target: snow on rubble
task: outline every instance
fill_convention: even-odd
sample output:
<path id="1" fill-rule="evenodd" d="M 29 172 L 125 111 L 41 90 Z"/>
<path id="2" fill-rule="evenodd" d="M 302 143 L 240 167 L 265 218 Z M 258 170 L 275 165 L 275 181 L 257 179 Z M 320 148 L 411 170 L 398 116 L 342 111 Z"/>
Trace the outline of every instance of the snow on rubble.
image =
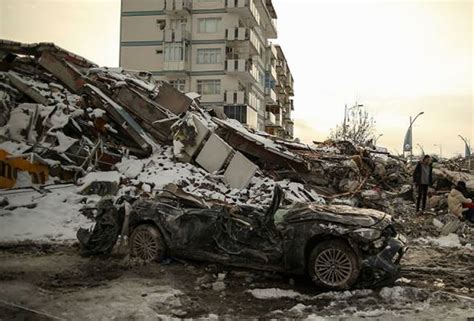
<path id="1" fill-rule="evenodd" d="M 247 189 L 232 189 L 225 182 L 222 175 L 211 174 L 204 170 L 190 163 L 175 162 L 174 157 L 173 148 L 168 146 L 164 146 L 159 149 L 149 158 L 141 160 L 133 159 L 123 159 L 121 163 L 117 164 L 117 168 L 120 173 L 129 178 L 131 185 L 140 186 L 147 184 L 151 186 L 153 191 L 158 191 L 164 188 L 169 184 L 175 184 L 180 187 L 185 191 L 208 200 L 213 200 L 222 201 L 231 204 L 241 204 L 261 206 L 268 205 L 271 201 L 273 194 L 273 190 L 276 184 L 284 188 L 287 192 L 286 196 L 288 200 L 295 202 L 306 202 L 309 200 L 307 193 L 318 202 L 323 203 L 325 201 L 315 193 L 306 191 L 302 184 L 291 182 L 287 180 L 275 181 L 268 177 L 262 175 L 253 177 Z"/>
<path id="2" fill-rule="evenodd" d="M 221 175 L 210 174 L 204 170 L 189 163 L 181 163 L 174 161 L 172 147 L 164 146 L 149 158 L 140 160 L 124 158 L 117 166 L 117 171 L 99 172 L 91 172 L 82 178 L 78 180 L 78 187 L 72 184 L 63 186 L 59 185 L 44 188 L 42 193 L 34 189 L 5 191 L 1 194 L 0 199 L 5 199 L 9 204 L 0 209 L 0 242 L 34 241 L 41 242 L 67 242 L 75 240 L 78 227 L 90 227 L 92 222 L 81 214 L 80 210 L 85 206 L 93 206 L 101 197 L 97 195 L 81 195 L 89 185 L 95 182 L 110 182 L 121 186 L 120 190 L 116 197 L 132 192 L 136 197 L 143 191 L 147 191 L 154 193 L 171 183 L 183 188 L 187 192 L 208 200 L 221 201 L 231 204 L 244 204 L 264 207 L 271 202 L 274 187 L 277 183 L 287 190 L 287 199 L 296 202 L 306 202 L 307 198 L 303 185 L 285 180 L 277 182 L 267 177 L 262 176 L 253 178 L 248 188 L 242 190 L 232 189 L 226 185 Z M 29 181 L 24 186 L 36 186 Z M 315 194 L 311 196 L 317 198 Z"/>

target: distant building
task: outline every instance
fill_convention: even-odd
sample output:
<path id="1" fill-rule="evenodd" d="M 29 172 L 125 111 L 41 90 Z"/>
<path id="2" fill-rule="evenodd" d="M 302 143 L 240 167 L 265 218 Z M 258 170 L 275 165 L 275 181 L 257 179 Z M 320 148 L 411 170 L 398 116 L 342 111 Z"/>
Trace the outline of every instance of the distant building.
<path id="1" fill-rule="evenodd" d="M 281 47 L 272 44 L 269 39 L 277 39 L 276 14 L 271 0 L 122 0 L 121 21 L 120 66 L 127 69 L 151 71 L 156 79 L 168 81 L 178 89 L 184 92 L 195 91 L 202 95 L 201 102 L 205 106 L 223 110 L 230 117 L 236 119 L 252 128 L 287 138 L 293 138 L 293 122 L 291 118 L 293 108 L 293 80 Z"/>

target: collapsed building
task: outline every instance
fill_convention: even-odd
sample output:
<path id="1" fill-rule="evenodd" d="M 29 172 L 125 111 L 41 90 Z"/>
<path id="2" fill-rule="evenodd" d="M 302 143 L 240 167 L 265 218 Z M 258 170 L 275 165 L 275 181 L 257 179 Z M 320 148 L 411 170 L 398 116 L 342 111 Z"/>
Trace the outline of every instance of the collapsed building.
<path id="1" fill-rule="evenodd" d="M 450 164 L 436 166 L 434 174 L 435 183 L 428 203 L 434 214 L 418 218 L 414 213 L 411 180 L 412 169 L 403 159 L 371 146 L 358 146 L 348 141 L 328 141 L 307 145 L 271 136 L 267 133 L 252 130 L 220 113 L 202 108 L 196 93 L 183 94 L 167 83 L 154 80 L 150 73 L 119 68 L 105 68 L 49 43 L 27 44 L 2 40 L 0 47 L 0 188 L 12 188 L 26 185 L 71 182 L 81 185 L 79 192 L 103 195 L 111 194 L 144 195 L 148 197 L 165 188 L 179 189 L 209 202 L 263 206 L 270 204 L 274 185 L 281 185 L 291 202 L 317 202 L 379 209 L 392 214 L 404 230 L 414 237 L 455 232 L 468 241 L 474 240 L 473 228 L 466 225 L 451 224 L 446 213 L 445 195 L 456 181 L 464 179 L 474 191 L 474 176 Z"/>

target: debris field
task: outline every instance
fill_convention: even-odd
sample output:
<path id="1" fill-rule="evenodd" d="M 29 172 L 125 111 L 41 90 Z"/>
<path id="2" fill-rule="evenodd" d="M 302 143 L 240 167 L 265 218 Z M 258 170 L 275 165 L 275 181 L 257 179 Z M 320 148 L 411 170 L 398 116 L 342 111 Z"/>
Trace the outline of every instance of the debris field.
<path id="1" fill-rule="evenodd" d="M 474 193 L 474 176 L 454 160 L 435 162 L 427 210 L 421 215 L 415 213 L 412 179 L 414 165 L 380 147 L 356 145 L 349 141 L 324 141 L 310 145 L 284 140 L 250 129 L 219 111 L 203 109 L 197 93 L 183 94 L 167 83 L 154 80 L 150 73 L 102 67 L 50 43 L 29 44 L 0 40 L 0 217 L 1 271 L 0 310 L 1 314 L 31 313 L 48 321 L 53 315 L 71 319 L 75 311 L 60 311 L 76 299 L 93 300 L 94 295 L 117 301 L 117 313 L 114 317 L 105 310 L 103 318 L 215 318 L 228 316 L 318 319 L 340 317 L 409 317 L 426 308 L 433 317 L 445 307 L 451 307 L 455 317 L 468 315 L 472 308 L 474 289 L 469 281 L 473 276 L 474 226 L 449 214 L 446 199 L 452 185 L 461 180 L 466 182 L 469 191 Z M 195 263 L 171 258 L 163 265 L 147 264 L 134 260 L 116 262 L 111 258 L 76 258 L 76 233 L 80 228 L 92 231 L 102 203 L 109 202 L 111 208 L 124 201 L 153 200 L 167 192 L 206 208 L 219 206 L 230 211 L 251 207 L 263 213 L 271 206 L 275 188 L 281 188 L 285 195 L 281 205 L 289 207 L 312 203 L 316 206 L 346 206 L 377 210 L 391 215 L 395 229 L 407 236 L 415 255 L 408 250 L 402 262 L 401 276 L 392 287 L 321 294 L 312 288 L 310 281 L 278 274 L 227 268 L 218 264 Z M 128 285 L 131 299 L 124 303 L 116 298 Z M 25 291 L 47 291 L 33 300 L 25 299 Z M 206 299 L 224 303 L 226 308 L 214 306 L 207 308 Z M 94 303 L 84 316 L 91 319 L 98 308 Z M 19 279 L 30 273 L 37 275 L 39 282 L 27 277 L 23 284 Z M 57 257 L 64 267 L 44 261 Z M 442 260 L 445 254 L 451 255 L 451 265 Z M 46 304 L 48 297 L 57 300 L 58 305 Z M 247 312 L 239 300 L 251 302 Z M 261 302 L 271 302 L 268 309 L 262 309 Z M 24 306 L 35 307 L 34 312 L 25 312 Z M 400 302 L 411 303 L 411 307 L 401 307 Z M 117 292 L 106 293 L 107 285 Z M 86 266 L 98 271 L 81 270 Z M 112 237 L 115 243 L 119 230 Z"/>

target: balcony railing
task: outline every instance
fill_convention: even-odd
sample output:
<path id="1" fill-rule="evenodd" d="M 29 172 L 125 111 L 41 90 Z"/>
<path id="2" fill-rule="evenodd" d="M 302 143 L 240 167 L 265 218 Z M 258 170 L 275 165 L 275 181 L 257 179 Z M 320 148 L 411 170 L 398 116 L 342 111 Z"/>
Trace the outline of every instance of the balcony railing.
<path id="1" fill-rule="evenodd" d="M 274 114 L 270 112 L 266 112 L 266 117 L 265 122 L 266 126 L 274 126 L 276 122 L 276 118 Z"/>
<path id="2" fill-rule="evenodd" d="M 191 37 L 191 35 L 189 31 L 182 29 L 173 29 L 169 28 L 164 30 L 164 41 L 167 42 L 177 42 L 190 41 Z"/>
<path id="3" fill-rule="evenodd" d="M 234 12 L 239 13 L 245 17 L 250 19 L 249 22 L 251 22 L 252 26 L 260 26 L 260 15 L 256 6 L 253 0 L 225 0 L 225 5 L 228 12 Z"/>
<path id="4" fill-rule="evenodd" d="M 275 80 L 278 79 L 277 71 L 276 70 L 275 66 L 271 65 L 270 67 L 270 71 L 271 75 Z"/>
<path id="5" fill-rule="evenodd" d="M 273 89 L 269 87 L 265 88 L 266 103 L 269 104 L 276 104 L 277 102 L 277 95 L 274 89 Z"/>
<path id="6" fill-rule="evenodd" d="M 246 80 L 250 82 L 258 82 L 258 71 L 255 65 L 247 59 L 227 59 L 225 63 L 225 69 L 228 74 L 235 74 L 242 77 Z"/>
<path id="7" fill-rule="evenodd" d="M 185 72 L 189 70 L 189 64 L 187 60 L 182 60 L 180 61 L 164 61 L 163 64 L 163 70 L 169 72 L 173 71 L 178 72 Z"/>
<path id="8" fill-rule="evenodd" d="M 245 91 L 226 91 L 224 94 L 224 100 L 226 105 L 246 105 L 248 101 Z"/>
<path id="9" fill-rule="evenodd" d="M 281 116 L 280 114 L 276 114 L 275 117 L 275 126 L 280 126 L 282 125 Z"/>
<path id="10" fill-rule="evenodd" d="M 278 55 L 277 49 L 276 48 L 274 44 L 272 42 L 270 45 L 270 50 L 272 54 L 272 59 L 277 59 Z"/>
<path id="11" fill-rule="evenodd" d="M 252 107 L 256 109 L 260 108 L 260 103 L 256 96 L 251 92 L 243 91 L 225 91 L 224 94 L 224 101 L 225 105 L 247 105 Z"/>
<path id="12" fill-rule="evenodd" d="M 191 11 L 192 5 L 192 1 L 190 0 L 165 0 L 165 2 L 164 11 L 169 14 L 172 13 L 179 14 L 184 13 L 188 13 Z"/>
<path id="13" fill-rule="evenodd" d="M 236 28 L 232 28 L 226 29 L 226 41 L 250 41 L 251 49 L 251 54 L 255 55 L 259 55 L 261 48 L 261 44 L 260 40 L 255 31 L 249 28 L 240 27 Z"/>

